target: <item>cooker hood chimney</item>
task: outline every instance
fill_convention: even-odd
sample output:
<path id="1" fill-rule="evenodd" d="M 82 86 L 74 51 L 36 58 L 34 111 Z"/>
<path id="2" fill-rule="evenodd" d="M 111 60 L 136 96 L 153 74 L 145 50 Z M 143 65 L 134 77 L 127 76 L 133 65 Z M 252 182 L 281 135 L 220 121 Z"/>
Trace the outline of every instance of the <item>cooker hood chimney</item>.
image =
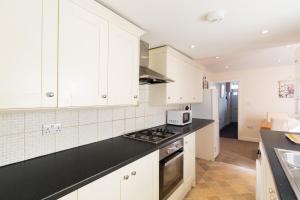
<path id="1" fill-rule="evenodd" d="M 140 41 L 140 62 L 139 79 L 139 83 L 140 85 L 149 84 L 156 84 L 165 83 L 174 82 L 174 81 L 155 71 L 149 68 L 149 44 L 143 41 Z"/>

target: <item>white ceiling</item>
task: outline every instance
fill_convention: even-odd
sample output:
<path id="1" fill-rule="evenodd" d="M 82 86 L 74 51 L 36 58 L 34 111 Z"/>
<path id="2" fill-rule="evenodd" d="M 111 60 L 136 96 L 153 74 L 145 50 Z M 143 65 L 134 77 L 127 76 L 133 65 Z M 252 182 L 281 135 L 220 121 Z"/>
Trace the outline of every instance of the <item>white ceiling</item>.
<path id="1" fill-rule="evenodd" d="M 225 57 L 221 57 L 217 60 L 215 57 L 211 58 L 206 58 L 198 60 L 197 61 L 202 64 L 206 66 L 211 71 L 215 72 L 220 71 L 237 70 L 255 68 L 274 67 L 278 66 L 293 65 L 297 59 L 299 59 L 296 55 L 296 49 L 300 50 L 300 43 L 297 44 L 274 47 L 255 50 L 249 51 L 245 51 L 229 55 Z"/>
<path id="2" fill-rule="evenodd" d="M 251 52 L 254 59 L 256 51 L 258 56 L 261 55 L 261 50 L 300 42 L 300 0 L 194 0 L 97 0 L 100 2 L 146 30 L 147 34 L 142 39 L 148 41 L 151 47 L 165 45 L 169 45 L 175 48 L 189 56 L 202 62 L 215 71 L 224 69 L 224 65 L 229 65 L 230 62 L 222 64 L 222 67 L 208 60 L 216 56 L 220 56 L 224 60 L 236 59 L 235 55 L 239 55 Z M 205 15 L 209 12 L 221 8 L 227 11 L 224 21 L 214 23 L 210 23 L 204 20 Z M 269 30 L 269 34 L 264 35 L 260 33 L 265 29 Z M 189 45 L 195 45 L 197 48 L 191 49 Z M 286 60 L 282 57 L 282 63 Z"/>

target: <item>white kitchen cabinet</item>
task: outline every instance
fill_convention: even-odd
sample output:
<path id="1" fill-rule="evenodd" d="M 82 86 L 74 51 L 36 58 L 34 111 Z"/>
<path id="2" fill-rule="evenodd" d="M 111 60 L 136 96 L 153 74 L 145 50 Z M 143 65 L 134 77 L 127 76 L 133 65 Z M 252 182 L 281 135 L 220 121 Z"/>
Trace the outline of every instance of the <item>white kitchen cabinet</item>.
<path id="1" fill-rule="evenodd" d="M 200 129 L 196 132 L 196 157 L 201 159 L 213 161 L 215 160 L 219 153 L 219 126 L 217 121 L 214 122 Z"/>
<path id="2" fill-rule="evenodd" d="M 190 190 L 192 186 L 195 186 L 196 176 L 196 170 L 195 166 L 196 162 L 195 157 L 195 133 L 192 133 L 185 137 L 184 138 L 184 182 L 186 193 Z"/>
<path id="3" fill-rule="evenodd" d="M 138 95 L 139 49 L 139 41 L 143 31 L 104 9 L 100 4 L 95 1 L 88 0 L 61 0 L 60 11 L 59 48 L 59 107 L 88 106 L 125 105 L 137 104 Z"/>
<path id="4" fill-rule="evenodd" d="M 157 164 L 159 163 L 155 161 L 159 159 L 154 153 L 144 157 L 133 163 L 123 168 L 121 171 L 122 176 L 121 181 L 121 200 L 141 200 L 141 196 L 143 200 L 153 200 L 158 198 L 157 194 L 153 192 L 157 190 L 153 188 L 160 184 L 159 183 L 157 178 L 155 178 L 159 172 L 153 170 L 153 162 Z"/>
<path id="5" fill-rule="evenodd" d="M 59 82 L 59 107 L 82 106 L 106 105 L 107 101 L 107 67 L 108 45 L 108 22 L 90 9 L 87 6 L 82 0 L 60 0 L 60 8 L 59 12 L 60 16 L 59 21 L 59 65 L 58 70 Z M 100 4 L 94 2 L 94 6 L 100 6 Z"/>
<path id="6" fill-rule="evenodd" d="M 2 0 L 0 3 L 0 21 L 1 25 L 0 50 L 0 109 L 48 107 L 57 107 L 57 84 L 56 80 L 57 68 L 57 57 L 56 53 L 57 47 L 57 7 L 58 9 L 57 1 L 49 0 Z"/>
<path id="7" fill-rule="evenodd" d="M 110 24 L 109 29 L 109 49 L 108 82 L 108 101 L 109 105 L 124 105 L 137 104 L 138 97 L 139 75 L 139 37 L 132 34 L 123 29 L 112 24 Z"/>
<path id="8" fill-rule="evenodd" d="M 17 0 L 2 0 L 0 4 L 0 11 L 2 30 L 0 53 L 0 84 L 4 86 L 0 88 L 0 109 L 18 109 L 23 108 L 97 106 L 114 105 L 137 104 L 138 94 L 139 48 L 139 38 L 144 32 L 139 28 L 117 15 L 94 0 L 29 0 L 25 1 Z"/>
<path id="9" fill-rule="evenodd" d="M 77 194 L 78 191 L 77 190 L 60 198 L 57 200 L 78 200 L 78 192 Z"/>
<path id="10" fill-rule="evenodd" d="M 120 170 L 117 170 L 83 187 L 78 190 L 78 200 L 99 200 L 103 199 L 103 200 L 107 199 L 116 200 L 120 199 Z"/>
<path id="11" fill-rule="evenodd" d="M 256 195 L 256 199 L 259 200 L 278 200 L 280 199 L 278 195 L 277 189 L 275 184 L 272 172 L 268 161 L 267 156 L 262 143 L 260 141 L 259 147 L 260 155 L 257 160 L 256 162 L 257 172 L 257 178 Z"/>
<path id="12" fill-rule="evenodd" d="M 203 70 L 200 65 L 195 62 L 191 59 L 171 48 L 167 46 L 163 47 L 157 48 L 150 50 L 149 55 L 149 67 L 154 70 L 166 76 L 175 81 L 170 83 L 153 85 L 150 87 L 150 91 L 149 96 L 150 104 L 157 105 L 177 104 L 202 102 L 203 89 L 202 85 L 203 75 Z"/>
<path id="13" fill-rule="evenodd" d="M 78 190 L 78 200 L 97 200 L 101 199 L 114 200 L 140 200 L 142 196 L 143 200 L 158 200 L 159 196 L 159 155 L 158 150 L 134 162 L 127 165 L 122 168 L 111 173 L 83 187 Z"/>

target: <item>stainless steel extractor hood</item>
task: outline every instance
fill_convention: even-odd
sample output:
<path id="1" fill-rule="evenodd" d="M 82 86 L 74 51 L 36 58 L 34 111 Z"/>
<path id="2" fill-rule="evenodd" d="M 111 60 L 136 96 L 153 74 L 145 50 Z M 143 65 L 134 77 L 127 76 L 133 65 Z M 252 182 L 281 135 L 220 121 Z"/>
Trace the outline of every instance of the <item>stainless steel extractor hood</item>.
<path id="1" fill-rule="evenodd" d="M 149 44 L 143 41 L 140 41 L 140 64 L 139 77 L 139 81 L 140 85 L 149 84 L 157 84 L 164 83 L 175 82 L 171 79 L 170 79 L 163 75 L 149 68 Z"/>

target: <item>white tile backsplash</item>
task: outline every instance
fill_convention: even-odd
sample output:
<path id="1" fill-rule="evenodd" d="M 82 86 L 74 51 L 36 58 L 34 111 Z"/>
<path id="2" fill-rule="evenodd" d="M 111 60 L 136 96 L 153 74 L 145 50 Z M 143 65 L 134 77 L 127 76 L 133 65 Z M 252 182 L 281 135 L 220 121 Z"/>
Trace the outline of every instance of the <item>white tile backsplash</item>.
<path id="1" fill-rule="evenodd" d="M 132 119 L 126 119 L 125 122 L 125 133 L 127 133 L 134 132 L 136 128 L 135 122 L 136 124 L 135 118 L 130 118 Z"/>
<path id="2" fill-rule="evenodd" d="M 0 138 L 0 166 L 1 166 L 17 162 L 25 160 L 24 159 L 24 134 L 18 134 L 14 135 L 10 135 L 2 136 Z"/>
<path id="3" fill-rule="evenodd" d="M 113 121 L 113 137 L 116 137 L 121 135 L 125 133 L 125 120 L 116 120 L 118 121 Z"/>
<path id="4" fill-rule="evenodd" d="M 99 140 L 103 140 L 108 139 L 113 137 L 113 126 L 112 121 L 108 121 L 110 122 L 105 122 L 99 123 L 98 128 L 98 136 Z"/>
<path id="5" fill-rule="evenodd" d="M 118 108 L 114 108 L 113 111 L 113 120 L 120 120 L 125 118 L 125 108 L 123 107 L 116 107 Z"/>
<path id="6" fill-rule="evenodd" d="M 79 121 L 78 117 L 79 117 L 78 111 L 74 110 L 61 110 L 56 112 L 56 123 L 61 123 L 63 128 L 64 127 L 78 126 Z"/>
<path id="7" fill-rule="evenodd" d="M 0 114 L 0 136 L 13 134 L 20 133 L 24 133 L 25 120 L 24 119 L 25 114 L 23 113 L 4 113 Z"/>
<path id="8" fill-rule="evenodd" d="M 75 126 L 76 127 L 67 127 L 62 129 L 61 133 L 57 134 L 56 137 L 56 152 L 72 148 L 77 147 L 79 144 L 79 135 L 78 131 L 79 127 Z"/>
<path id="9" fill-rule="evenodd" d="M 145 116 L 145 104 L 142 103 L 138 105 L 135 109 L 135 117 L 141 117 Z"/>
<path id="10" fill-rule="evenodd" d="M 100 110 L 98 110 L 98 120 L 99 122 L 103 122 L 112 121 L 113 117 L 113 113 L 111 108 L 105 108 Z"/>
<path id="11" fill-rule="evenodd" d="M 98 141 L 98 125 L 96 122 L 95 124 L 91 124 L 87 125 L 79 126 L 79 145 L 84 145 Z"/>
<path id="12" fill-rule="evenodd" d="M 125 112 L 125 117 L 126 119 L 135 118 L 135 107 L 133 106 L 129 107 L 126 107 Z"/>
<path id="13" fill-rule="evenodd" d="M 41 131 L 44 124 L 51 124 L 55 123 L 55 112 L 53 111 L 49 112 L 26 112 L 25 115 L 25 132 L 30 132 Z"/>
<path id="14" fill-rule="evenodd" d="M 79 113 L 79 125 L 84 125 L 88 124 L 97 123 L 98 119 L 98 111 L 95 109 L 90 109 L 86 110 L 80 110 Z"/>
<path id="15" fill-rule="evenodd" d="M 36 157 L 41 156 L 55 152 L 55 134 L 43 135 L 41 130 L 37 132 L 33 132 L 27 133 L 25 135 L 25 159 L 30 159 Z"/>
<path id="16" fill-rule="evenodd" d="M 135 118 L 136 122 L 136 130 L 140 130 L 145 129 L 145 117 L 138 117 L 140 118 Z"/>
<path id="17" fill-rule="evenodd" d="M 52 153 L 103 140 L 118 136 L 127 133 L 164 124 L 166 120 L 166 110 L 182 108 L 180 105 L 154 107 L 148 104 L 148 86 L 141 86 L 139 93 L 139 105 L 135 106 L 100 108 L 55 110 L 57 111 L 42 110 L 23 112 L 11 112 L 0 113 L 0 166 Z M 54 123 L 62 123 L 62 132 L 46 136 L 42 134 L 42 124 L 52 124 Z"/>

